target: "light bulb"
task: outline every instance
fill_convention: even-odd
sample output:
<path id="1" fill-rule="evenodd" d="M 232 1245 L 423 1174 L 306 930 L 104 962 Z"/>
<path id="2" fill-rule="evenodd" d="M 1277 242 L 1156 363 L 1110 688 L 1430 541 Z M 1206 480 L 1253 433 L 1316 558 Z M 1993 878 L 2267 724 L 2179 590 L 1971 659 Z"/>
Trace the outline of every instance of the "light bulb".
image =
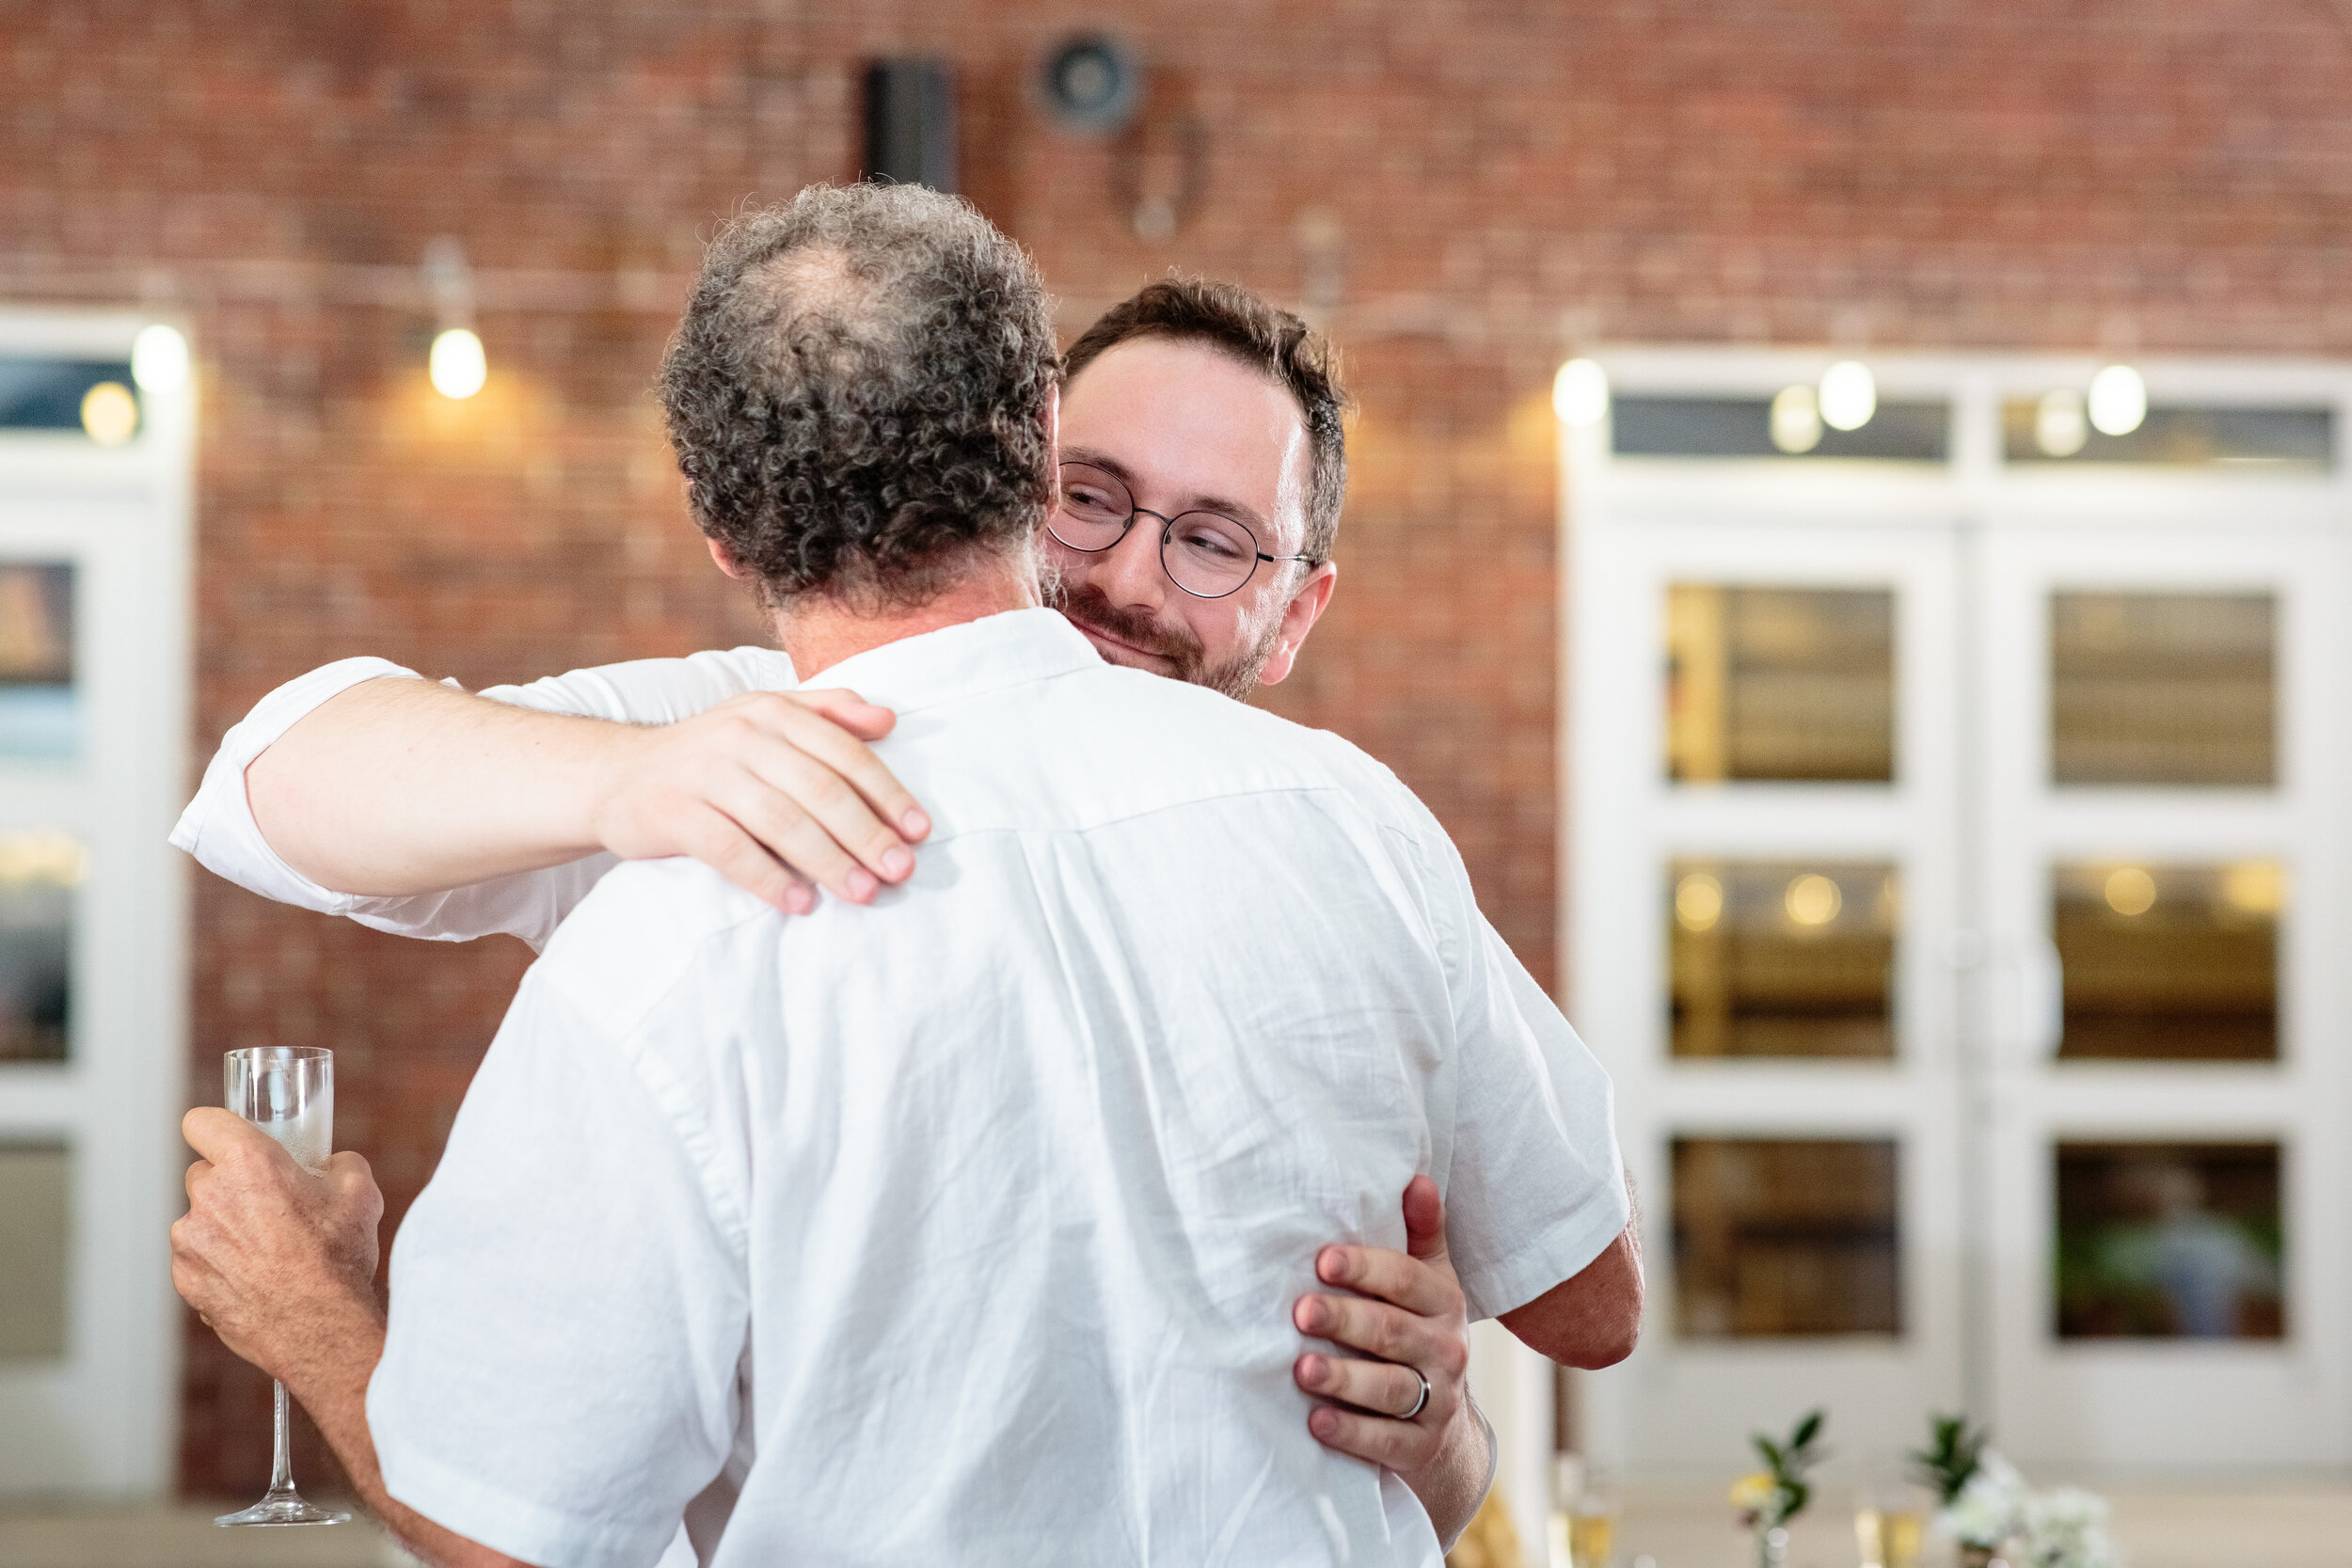
<path id="1" fill-rule="evenodd" d="M 2070 387 L 2045 392 L 2036 405 L 2035 436 L 2038 449 L 2045 455 L 2056 458 L 2069 457 L 2083 450 L 2089 432 L 2083 395 Z"/>
<path id="2" fill-rule="evenodd" d="M 1836 917 L 1842 907 L 1842 894 L 1836 880 L 1818 873 L 1805 873 L 1792 879 L 1785 891 L 1784 905 L 1791 919 L 1801 926 L 1817 927 L 1828 924 Z"/>
<path id="3" fill-rule="evenodd" d="M 433 341 L 429 360 L 430 378 L 437 391 L 455 401 L 470 398 L 481 390 L 486 380 L 486 359 L 481 340 L 474 332 L 464 328 L 453 328 L 441 331 Z"/>
<path id="4" fill-rule="evenodd" d="M 190 355 L 186 338 L 172 326 L 156 323 L 141 329 L 135 338 L 131 361 L 133 377 L 138 388 L 148 393 L 167 395 L 179 392 L 187 383 L 190 368 Z"/>
<path id="5" fill-rule="evenodd" d="M 1772 400 L 1770 412 L 1771 437 L 1777 450 L 1789 454 L 1803 454 L 1819 445 L 1824 430 L 1818 397 L 1812 386 L 1800 383 L 1784 388 Z"/>
<path id="6" fill-rule="evenodd" d="M 1878 404 L 1874 378 L 1867 367 L 1857 361 L 1848 360 L 1835 363 L 1823 373 L 1820 386 L 1819 402 L 1821 420 L 1832 427 L 1844 432 L 1858 429 L 1870 420 Z"/>
<path id="7" fill-rule="evenodd" d="M 2091 379 L 2087 399 L 2090 423 L 2100 433 L 2112 436 L 2126 436 L 2138 428 L 2144 420 L 2148 406 L 2145 384 L 2139 373 L 2129 365 L 2108 365 Z"/>
<path id="8" fill-rule="evenodd" d="M 1579 356 L 1563 364 L 1555 376 L 1552 391 L 1552 404 L 1556 415 L 1565 424 L 1581 428 L 1596 425 L 1607 416 L 1610 404 L 1610 389 L 1605 371 L 1594 360 Z"/>
<path id="9" fill-rule="evenodd" d="M 1724 901 L 1723 887 L 1717 879 L 1705 873 L 1692 873 L 1682 878 L 1677 887 L 1674 900 L 1677 921 L 1685 929 L 1694 932 L 1704 932 L 1712 928 L 1721 917 Z"/>
<path id="10" fill-rule="evenodd" d="M 139 415 L 138 404 L 130 389 L 112 380 L 99 382 L 88 388 L 80 404 L 80 419 L 87 435 L 100 446 L 113 447 L 127 443 L 136 433 Z"/>

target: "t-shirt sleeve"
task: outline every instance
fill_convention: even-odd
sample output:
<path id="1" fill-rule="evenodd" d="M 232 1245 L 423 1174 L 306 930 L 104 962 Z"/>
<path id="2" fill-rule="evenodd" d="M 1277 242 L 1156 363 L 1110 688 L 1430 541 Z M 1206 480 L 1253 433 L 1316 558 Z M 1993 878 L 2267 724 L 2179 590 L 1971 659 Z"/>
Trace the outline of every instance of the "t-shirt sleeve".
<path id="1" fill-rule="evenodd" d="M 1583 1270 L 1623 1231 L 1631 1212 L 1613 1124 L 1612 1086 L 1607 1075 L 1550 1000 L 1476 910 L 1464 877 L 1453 903 L 1463 917 L 1454 1007 L 1458 1056 L 1454 1131 L 1445 1185 L 1449 1249 L 1474 1320 L 1492 1317 L 1524 1305 Z"/>
<path id="2" fill-rule="evenodd" d="M 225 737 L 169 840 L 223 879 L 277 901 L 342 917 L 388 933 L 424 940 L 461 942 L 497 934 L 515 935 L 538 948 L 617 860 L 608 854 L 430 893 L 388 898 L 332 892 L 295 870 L 271 847 L 253 816 L 245 784 L 246 768 L 269 746 L 332 697 L 365 680 L 384 677 L 421 678 L 412 671 L 378 658 L 353 658 L 322 667 L 270 692 Z M 487 688 L 485 698 L 545 711 L 639 723 L 675 722 L 747 689 L 787 688 L 793 678 L 789 660 L 779 652 L 751 647 L 578 670 L 524 685 Z"/>
<path id="3" fill-rule="evenodd" d="M 404 1221 L 393 1250 L 388 1342 L 368 1391 L 368 1418 L 389 1494 L 444 1527 L 523 1560 L 554 1568 L 649 1568 L 675 1539 L 685 1508 L 725 1466 L 735 1441 L 749 1318 L 740 1188 L 682 1110 L 685 1091 L 627 1039 L 613 1039 L 534 969 L 470 1088 L 435 1177 Z"/>

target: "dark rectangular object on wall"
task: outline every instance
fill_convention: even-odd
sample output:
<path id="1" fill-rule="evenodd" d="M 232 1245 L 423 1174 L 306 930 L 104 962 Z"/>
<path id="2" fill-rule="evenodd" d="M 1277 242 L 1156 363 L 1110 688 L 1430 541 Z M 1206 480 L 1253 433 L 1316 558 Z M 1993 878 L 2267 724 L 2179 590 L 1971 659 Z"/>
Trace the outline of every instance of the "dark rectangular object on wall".
<path id="1" fill-rule="evenodd" d="M 957 190 L 954 85 L 952 70 L 946 61 L 919 56 L 879 59 L 868 65 L 866 77 L 866 147 L 865 178 L 921 184 L 948 195 Z"/>

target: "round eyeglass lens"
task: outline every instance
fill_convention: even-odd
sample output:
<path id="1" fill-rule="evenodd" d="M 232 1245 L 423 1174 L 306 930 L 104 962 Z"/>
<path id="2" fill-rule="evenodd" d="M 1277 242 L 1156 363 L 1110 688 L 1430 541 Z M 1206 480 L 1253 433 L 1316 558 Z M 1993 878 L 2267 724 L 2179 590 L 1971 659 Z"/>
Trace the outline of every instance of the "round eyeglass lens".
<path id="1" fill-rule="evenodd" d="M 1106 549 L 1122 538 L 1135 513 L 1131 495 L 1118 477 L 1090 465 L 1067 463 L 1060 466 L 1060 499 L 1049 521 L 1049 530 L 1057 540 L 1073 549 L 1089 553 Z"/>
<path id="2" fill-rule="evenodd" d="M 1171 519 L 1164 536 L 1161 552 L 1164 568 L 1179 586 L 1200 597 L 1221 597 L 1237 590 L 1251 577 L 1258 561 L 1257 541 L 1250 531 L 1235 520 L 1215 513 L 1188 512 Z"/>

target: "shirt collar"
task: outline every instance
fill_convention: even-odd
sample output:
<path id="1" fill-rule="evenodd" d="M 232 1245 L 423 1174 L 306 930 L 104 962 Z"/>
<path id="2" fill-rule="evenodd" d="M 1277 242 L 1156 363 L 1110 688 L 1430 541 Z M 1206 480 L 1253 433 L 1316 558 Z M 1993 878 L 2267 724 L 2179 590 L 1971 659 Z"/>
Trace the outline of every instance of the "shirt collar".
<path id="1" fill-rule="evenodd" d="M 802 683 L 803 689 L 850 688 L 866 701 L 904 714 L 1006 687 L 1046 679 L 1104 663 L 1093 646 L 1056 610 L 1035 608 L 998 613 L 886 643 L 846 658 Z"/>

